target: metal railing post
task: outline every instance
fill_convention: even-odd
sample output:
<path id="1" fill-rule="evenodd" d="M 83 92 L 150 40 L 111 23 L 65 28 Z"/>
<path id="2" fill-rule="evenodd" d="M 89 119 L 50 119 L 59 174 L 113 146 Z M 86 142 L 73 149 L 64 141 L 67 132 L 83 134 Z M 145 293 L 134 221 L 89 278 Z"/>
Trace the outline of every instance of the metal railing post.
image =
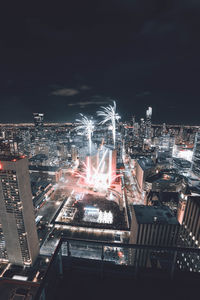
<path id="1" fill-rule="evenodd" d="M 174 274 L 176 262 L 177 255 L 177 251 L 174 251 L 172 264 L 170 272 L 170 279 L 173 279 L 174 278 Z"/>
<path id="2" fill-rule="evenodd" d="M 71 256 L 70 247 L 69 241 L 67 239 L 67 255 L 70 256 Z"/>
<path id="3" fill-rule="evenodd" d="M 102 245 L 102 247 L 101 251 L 102 249 L 101 254 L 101 259 L 103 262 L 104 258 L 104 245 Z"/>
<path id="4" fill-rule="evenodd" d="M 62 257 L 62 253 L 61 248 L 58 254 L 58 258 L 59 268 L 59 274 L 62 278 L 63 274 L 63 266 Z"/>
<path id="5" fill-rule="evenodd" d="M 101 250 L 101 275 L 100 273 L 102 279 L 104 275 L 104 245 L 102 245 Z"/>
<path id="6" fill-rule="evenodd" d="M 138 272 L 138 256 L 137 249 L 135 249 L 134 258 L 134 274 L 135 280 L 137 278 Z"/>
<path id="7" fill-rule="evenodd" d="M 42 290 L 39 300 L 46 300 L 45 286 Z"/>

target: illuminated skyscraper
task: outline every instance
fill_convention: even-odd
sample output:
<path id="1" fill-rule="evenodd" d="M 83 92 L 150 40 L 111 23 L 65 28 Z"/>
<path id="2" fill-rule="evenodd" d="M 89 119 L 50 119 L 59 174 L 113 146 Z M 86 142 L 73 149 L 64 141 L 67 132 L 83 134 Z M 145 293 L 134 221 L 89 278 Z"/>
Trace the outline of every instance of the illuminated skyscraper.
<path id="1" fill-rule="evenodd" d="M 26 157 L 12 156 L 1 156 L 0 159 L 0 261 L 8 261 L 14 264 L 23 265 L 32 265 L 37 257 L 39 250 L 39 245 L 35 222 L 29 174 L 28 169 L 28 161 Z"/>
<path id="2" fill-rule="evenodd" d="M 195 138 L 195 142 L 194 146 L 192 162 L 191 168 L 193 173 L 197 176 L 200 176 L 200 129 L 196 134 Z"/>
<path id="3" fill-rule="evenodd" d="M 200 248 L 200 197 L 198 196 L 189 196 L 187 200 L 183 220 L 181 231 L 180 240 L 181 245 L 186 247 L 199 248 Z M 179 258 L 179 264 L 181 269 L 188 270 L 195 272 L 200 272 L 200 263 L 199 256 L 195 253 L 186 253 Z"/>
<path id="4" fill-rule="evenodd" d="M 140 141 L 139 143 L 142 148 L 144 144 L 144 142 L 146 131 L 146 124 L 144 118 L 141 118 L 140 120 L 140 124 L 139 135 Z"/>
<path id="5" fill-rule="evenodd" d="M 44 114 L 42 113 L 33 113 L 35 128 L 35 140 L 38 144 L 39 148 L 40 147 L 42 143 L 41 141 L 43 137 L 43 132 L 44 118 Z"/>
<path id="6" fill-rule="evenodd" d="M 146 111 L 146 138 L 149 139 L 151 138 L 151 123 L 152 111 L 152 107 L 148 107 L 148 109 Z"/>
<path id="7" fill-rule="evenodd" d="M 71 148 L 71 155 L 72 161 L 76 161 L 78 156 L 78 150 L 76 146 L 74 145 L 72 145 Z"/>
<path id="8" fill-rule="evenodd" d="M 168 134 L 164 135 L 163 135 L 157 138 L 154 138 L 154 143 L 157 149 L 158 153 L 158 158 L 162 160 L 162 159 L 166 159 L 170 160 L 172 157 L 173 150 L 175 142 L 175 141 L 174 137 L 172 137 Z"/>
<path id="9" fill-rule="evenodd" d="M 183 243 L 185 246 L 194 247 L 199 247 L 200 245 L 200 197 L 198 196 L 189 196 L 186 205 L 183 221 L 182 231 Z"/>
<path id="10" fill-rule="evenodd" d="M 35 127 L 38 129 L 41 129 L 43 127 L 44 119 L 44 114 L 42 113 L 33 113 Z"/>

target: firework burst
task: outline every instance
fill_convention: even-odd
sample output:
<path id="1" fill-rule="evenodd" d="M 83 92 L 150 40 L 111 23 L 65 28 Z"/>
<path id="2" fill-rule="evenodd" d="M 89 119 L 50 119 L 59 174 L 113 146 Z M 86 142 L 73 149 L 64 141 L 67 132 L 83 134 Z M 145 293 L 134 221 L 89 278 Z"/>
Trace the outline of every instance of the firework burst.
<path id="1" fill-rule="evenodd" d="M 116 134 L 116 121 L 117 121 L 121 118 L 117 112 L 116 114 L 116 103 L 117 102 L 113 101 L 113 105 L 114 106 L 110 105 L 107 107 L 101 107 L 102 109 L 101 111 L 97 111 L 97 115 L 104 118 L 103 119 L 99 124 L 104 124 L 108 122 L 110 122 L 112 126 L 113 142 L 115 148 Z"/>
<path id="2" fill-rule="evenodd" d="M 88 119 L 87 117 L 82 114 L 80 114 L 82 118 L 80 119 L 76 119 L 77 125 L 76 130 L 81 132 L 85 135 L 87 136 L 89 143 L 89 152 L 91 155 L 92 141 L 93 140 L 91 140 L 94 129 L 94 121 L 92 119 Z"/>

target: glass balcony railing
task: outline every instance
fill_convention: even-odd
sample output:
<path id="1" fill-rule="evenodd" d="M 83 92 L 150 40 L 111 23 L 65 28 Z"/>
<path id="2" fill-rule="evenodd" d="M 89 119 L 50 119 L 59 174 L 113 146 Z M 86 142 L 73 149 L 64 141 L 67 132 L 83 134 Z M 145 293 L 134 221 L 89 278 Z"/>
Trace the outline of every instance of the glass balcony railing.
<path id="1" fill-rule="evenodd" d="M 143 276 L 147 274 L 153 274 L 153 276 L 160 276 L 161 274 L 166 278 L 172 279 L 182 274 L 200 276 L 200 248 L 165 247 L 146 245 L 136 245 L 116 243 L 111 243 L 85 240 L 61 238 L 53 255 L 49 264 L 49 266 L 38 291 L 36 299 L 45 299 L 41 296 L 51 294 L 51 288 L 55 288 L 55 284 L 58 279 L 65 274 L 66 270 L 73 267 L 73 263 L 77 266 L 81 266 L 81 261 L 86 265 L 88 270 L 92 264 L 94 270 L 95 267 L 97 272 L 120 272 L 121 276 L 127 272 L 131 276 L 136 277 L 138 273 Z"/>

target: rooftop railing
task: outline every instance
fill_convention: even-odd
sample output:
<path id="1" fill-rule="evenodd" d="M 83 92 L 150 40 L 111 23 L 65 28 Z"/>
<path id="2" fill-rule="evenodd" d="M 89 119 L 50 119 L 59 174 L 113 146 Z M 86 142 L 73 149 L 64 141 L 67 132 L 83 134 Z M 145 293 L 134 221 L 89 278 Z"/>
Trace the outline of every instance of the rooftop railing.
<path id="1" fill-rule="evenodd" d="M 91 267 L 102 276 L 111 274 L 120 274 L 121 277 L 126 276 L 137 278 L 137 276 L 146 276 L 147 273 L 149 276 L 160 277 L 161 273 L 165 278 L 172 280 L 183 275 L 188 277 L 186 278 L 200 277 L 200 248 L 169 247 L 146 245 L 127 244 L 75 239 L 62 237 L 59 242 L 53 255 L 51 258 L 47 271 L 42 281 L 35 298 L 40 300 L 51 299 L 50 296 L 52 293 L 52 288 L 55 290 L 56 283 L 58 283 L 60 279 L 76 265 L 76 268 L 82 267 L 87 273 Z"/>

